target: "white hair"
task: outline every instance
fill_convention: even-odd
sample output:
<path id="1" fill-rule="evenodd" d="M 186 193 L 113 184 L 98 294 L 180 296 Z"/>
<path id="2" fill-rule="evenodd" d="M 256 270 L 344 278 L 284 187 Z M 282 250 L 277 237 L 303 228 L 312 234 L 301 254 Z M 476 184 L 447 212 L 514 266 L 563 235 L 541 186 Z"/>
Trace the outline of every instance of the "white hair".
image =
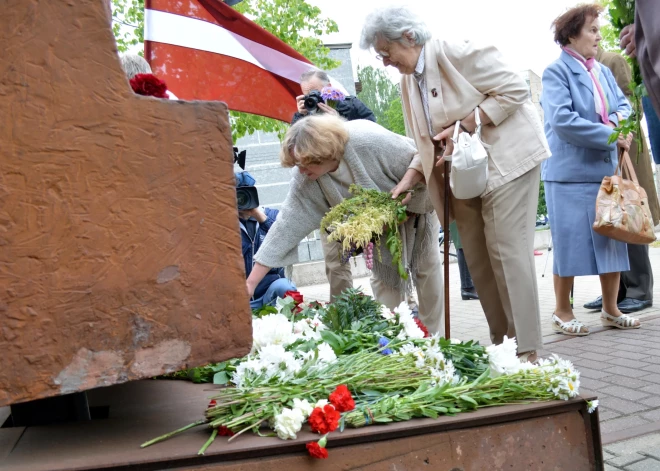
<path id="1" fill-rule="evenodd" d="M 431 33 L 425 23 L 419 17 L 406 7 L 396 6 L 390 6 L 375 10 L 366 17 L 361 34 L 360 45 L 361 49 L 370 49 L 380 36 L 391 42 L 398 41 L 405 45 L 409 44 L 404 40 L 404 34 L 408 33 L 415 44 L 421 45 L 428 41 L 431 37 Z"/>
<path id="2" fill-rule="evenodd" d="M 120 57 L 121 65 L 128 79 L 130 80 L 138 74 L 152 74 L 152 70 L 148 62 L 142 57 L 138 55 L 129 54 L 125 54 Z"/>

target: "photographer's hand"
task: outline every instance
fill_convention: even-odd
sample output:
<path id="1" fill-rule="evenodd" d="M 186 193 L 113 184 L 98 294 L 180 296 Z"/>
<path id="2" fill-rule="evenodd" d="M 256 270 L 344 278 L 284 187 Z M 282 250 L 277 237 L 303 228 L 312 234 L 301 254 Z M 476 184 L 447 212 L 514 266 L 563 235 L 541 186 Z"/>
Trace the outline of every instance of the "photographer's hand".
<path id="1" fill-rule="evenodd" d="M 239 211 L 239 219 L 245 219 L 254 218 L 257 222 L 262 223 L 267 220 L 267 216 L 264 211 L 259 208 L 254 208 L 252 209 Z"/>
<path id="2" fill-rule="evenodd" d="M 309 112 L 307 110 L 304 106 L 304 103 L 305 95 L 301 95 L 296 97 L 298 112 L 299 113 L 305 115 Z"/>

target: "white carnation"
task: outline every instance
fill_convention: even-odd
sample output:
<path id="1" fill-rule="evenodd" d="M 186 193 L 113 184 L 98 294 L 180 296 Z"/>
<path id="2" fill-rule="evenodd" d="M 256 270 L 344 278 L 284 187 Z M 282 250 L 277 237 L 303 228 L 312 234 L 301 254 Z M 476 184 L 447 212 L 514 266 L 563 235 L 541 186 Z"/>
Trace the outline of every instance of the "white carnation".
<path id="1" fill-rule="evenodd" d="M 515 338 L 509 339 L 506 335 L 501 345 L 491 345 L 485 348 L 488 355 L 490 371 L 490 376 L 494 378 L 503 375 L 515 374 L 522 369 L 521 363 L 517 355 L 517 344 Z"/>
<path id="2" fill-rule="evenodd" d="M 279 438 L 284 440 L 289 439 L 297 439 L 297 432 L 299 432 L 305 419 L 302 412 L 298 409 L 283 408 L 282 412 L 276 415 L 274 421 L 274 428 Z"/>
<path id="3" fill-rule="evenodd" d="M 287 346 L 296 341 L 297 337 L 294 333 L 292 324 L 284 314 L 271 314 L 260 318 L 254 318 L 252 323 L 253 327 L 253 350 L 259 351 L 264 346 L 273 344 Z"/>
<path id="4" fill-rule="evenodd" d="M 334 351 L 328 343 L 324 342 L 319 344 L 317 348 L 318 354 L 318 361 L 327 364 L 331 364 L 333 363 L 338 359 Z"/>
<path id="5" fill-rule="evenodd" d="M 310 415 L 313 410 L 313 406 L 305 399 L 301 400 L 297 398 L 293 398 L 293 409 L 299 410 L 302 414 L 306 419 Z"/>

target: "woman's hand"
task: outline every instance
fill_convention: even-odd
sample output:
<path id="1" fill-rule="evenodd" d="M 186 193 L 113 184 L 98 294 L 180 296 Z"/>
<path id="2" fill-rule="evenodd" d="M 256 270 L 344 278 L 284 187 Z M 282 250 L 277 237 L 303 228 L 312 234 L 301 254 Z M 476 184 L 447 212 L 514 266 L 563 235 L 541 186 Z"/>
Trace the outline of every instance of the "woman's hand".
<path id="1" fill-rule="evenodd" d="M 252 298 L 257 286 L 270 270 L 270 268 L 263 265 L 255 261 L 252 270 L 249 276 L 246 281 L 246 287 L 249 297 Z"/>
<path id="2" fill-rule="evenodd" d="M 402 204 L 407 204 L 412 197 L 412 188 L 424 178 L 424 175 L 415 169 L 409 168 L 404 175 L 400 182 L 391 190 L 392 198 L 395 199 L 401 194 L 407 191 L 409 192 L 407 196 L 402 200 Z"/>
<path id="3" fill-rule="evenodd" d="M 248 279 L 247 281 L 246 279 L 246 287 L 248 294 L 249 298 L 252 298 L 256 289 L 256 286 L 253 286 Z"/>
<path id="4" fill-rule="evenodd" d="M 435 166 L 437 167 L 441 166 L 444 162 L 446 157 L 452 155 L 454 146 L 452 139 L 455 127 L 455 125 L 453 125 L 447 128 L 446 128 L 432 139 L 433 141 L 440 142 L 444 149 L 443 155 L 437 159 Z"/>
<path id="5" fill-rule="evenodd" d="M 321 110 L 326 114 L 334 115 L 335 116 L 339 116 L 339 114 L 336 109 L 335 109 L 324 103 L 318 103 L 318 108 Z"/>
<path id="6" fill-rule="evenodd" d="M 617 146 L 622 149 L 626 151 L 630 151 L 630 146 L 632 142 L 633 135 L 634 134 L 630 133 L 626 136 L 622 136 L 624 135 L 620 134 L 617 140 Z"/>

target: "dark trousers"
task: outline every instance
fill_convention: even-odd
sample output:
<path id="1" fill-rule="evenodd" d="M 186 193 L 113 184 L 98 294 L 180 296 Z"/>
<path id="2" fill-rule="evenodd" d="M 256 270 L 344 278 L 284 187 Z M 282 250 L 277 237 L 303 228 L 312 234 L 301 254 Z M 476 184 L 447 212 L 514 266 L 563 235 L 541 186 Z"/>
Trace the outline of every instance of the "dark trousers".
<path id="1" fill-rule="evenodd" d="M 639 300 L 653 300 L 653 274 L 648 252 L 649 249 L 647 245 L 638 245 L 628 244 L 628 254 L 630 266 L 630 271 L 621 272 L 619 293 L 618 294 L 618 303 L 625 298 L 631 298 Z"/>
<path id="2" fill-rule="evenodd" d="M 464 254 L 463 249 L 456 249 L 461 283 L 461 290 L 474 290 L 474 285 L 467 264 Z"/>

